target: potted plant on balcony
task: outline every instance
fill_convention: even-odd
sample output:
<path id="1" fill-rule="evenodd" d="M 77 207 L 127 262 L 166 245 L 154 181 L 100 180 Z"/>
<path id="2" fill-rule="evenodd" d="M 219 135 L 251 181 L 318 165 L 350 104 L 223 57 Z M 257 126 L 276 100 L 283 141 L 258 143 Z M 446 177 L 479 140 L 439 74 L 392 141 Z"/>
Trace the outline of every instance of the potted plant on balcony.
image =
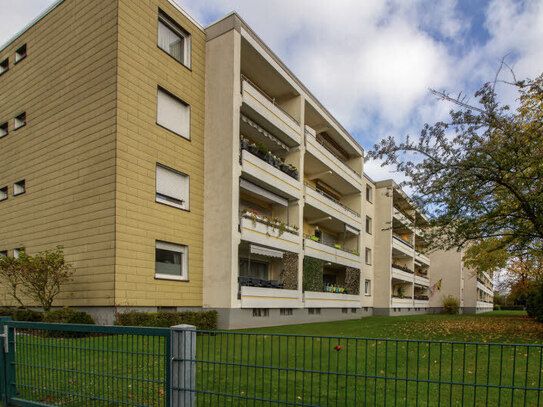
<path id="1" fill-rule="evenodd" d="M 337 249 L 341 249 L 341 245 L 339 244 L 334 244 L 334 247 Z"/>
<path id="2" fill-rule="evenodd" d="M 290 170 L 290 174 L 293 178 L 298 179 L 298 168 L 291 164 L 288 164 Z"/>
<path id="3" fill-rule="evenodd" d="M 319 238 L 317 236 L 313 235 L 312 236 L 311 234 L 310 239 L 316 242 L 319 242 Z"/>
<path id="4" fill-rule="evenodd" d="M 264 160 L 266 160 L 269 150 L 263 143 L 259 143 L 256 147 L 257 150 L 256 155 L 260 158 Z"/>
<path id="5" fill-rule="evenodd" d="M 247 150 L 249 146 L 249 142 L 247 138 L 241 137 L 240 140 L 240 148 L 243 150 Z"/>

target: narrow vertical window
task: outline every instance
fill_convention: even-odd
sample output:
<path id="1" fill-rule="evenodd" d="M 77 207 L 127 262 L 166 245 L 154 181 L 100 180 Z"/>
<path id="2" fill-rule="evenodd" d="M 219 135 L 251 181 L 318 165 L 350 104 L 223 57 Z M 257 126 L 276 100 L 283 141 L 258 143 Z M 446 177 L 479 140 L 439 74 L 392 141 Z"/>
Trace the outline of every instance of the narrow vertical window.
<path id="1" fill-rule="evenodd" d="M 366 265 L 371 265 L 372 263 L 372 252 L 370 248 L 366 248 L 365 251 L 365 261 Z"/>
<path id="2" fill-rule="evenodd" d="M 371 235 L 372 233 L 372 218 L 368 216 L 366 216 L 366 233 Z"/>
<path id="3" fill-rule="evenodd" d="M 14 130 L 16 130 L 26 125 L 26 112 L 22 112 L 14 118 Z"/>
<path id="4" fill-rule="evenodd" d="M 27 54 L 27 49 L 26 44 L 24 44 L 16 50 L 15 57 L 15 64 L 16 64 L 25 58 L 26 58 Z"/>

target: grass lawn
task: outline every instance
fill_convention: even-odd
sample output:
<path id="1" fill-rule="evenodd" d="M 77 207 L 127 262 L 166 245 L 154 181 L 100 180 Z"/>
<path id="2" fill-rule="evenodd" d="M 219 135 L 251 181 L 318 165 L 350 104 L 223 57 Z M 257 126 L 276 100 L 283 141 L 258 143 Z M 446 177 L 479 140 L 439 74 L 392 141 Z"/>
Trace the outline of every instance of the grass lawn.
<path id="1" fill-rule="evenodd" d="M 408 406 L 487 405 L 530 406 L 543 405 L 543 395 L 541 391 L 542 349 L 534 344 L 542 343 L 543 328 L 520 312 L 494 312 L 482 315 L 386 317 L 370 317 L 359 320 L 275 327 L 198 336 L 196 352 L 197 368 L 196 384 L 198 406 L 268 406 L 287 405 L 328 406 L 391 405 Z M 155 338 L 120 335 L 62 339 L 27 335 L 17 335 L 16 369 L 17 390 L 23 398 L 49 404 L 74 406 L 87 405 L 163 405 L 166 388 L 164 384 L 166 363 L 164 338 Z M 460 344 L 426 341 L 477 341 L 483 344 Z M 528 343 L 533 345 L 488 345 L 489 342 Z"/>

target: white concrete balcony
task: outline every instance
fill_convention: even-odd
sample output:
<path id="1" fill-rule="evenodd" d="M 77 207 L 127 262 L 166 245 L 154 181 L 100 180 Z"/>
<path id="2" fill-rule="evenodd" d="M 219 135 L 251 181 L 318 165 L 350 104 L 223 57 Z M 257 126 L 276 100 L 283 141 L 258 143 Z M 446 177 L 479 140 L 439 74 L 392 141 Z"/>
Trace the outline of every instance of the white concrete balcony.
<path id="1" fill-rule="evenodd" d="M 411 283 L 414 281 L 414 277 L 413 273 L 409 273 L 405 271 L 392 267 L 391 270 L 392 278 L 393 278 L 404 281 L 411 282 Z"/>
<path id="2" fill-rule="evenodd" d="M 414 306 L 418 308 L 428 308 L 429 306 L 429 300 L 421 300 L 415 299 L 414 302 Z"/>
<path id="3" fill-rule="evenodd" d="M 344 163 L 332 153 L 319 143 L 313 135 L 306 131 L 306 152 L 311 154 L 342 179 L 347 182 L 357 190 L 362 191 L 362 180 L 360 175 L 358 174 L 346 164 Z"/>
<path id="4" fill-rule="evenodd" d="M 281 231 L 280 228 L 268 225 L 263 217 L 256 216 L 252 218 L 247 215 L 242 215 L 241 220 L 241 238 L 242 240 L 269 247 L 285 251 L 297 253 L 300 251 L 300 235 L 296 232 L 290 229 Z"/>
<path id="5" fill-rule="evenodd" d="M 479 310 L 479 308 L 483 309 L 487 309 L 492 310 L 494 305 L 492 304 L 494 303 L 485 302 L 481 301 L 477 301 L 476 306 Z"/>
<path id="6" fill-rule="evenodd" d="M 421 253 L 417 251 L 415 251 L 415 260 L 420 262 L 421 263 L 426 265 L 430 265 L 430 260 L 426 255 Z"/>
<path id="7" fill-rule="evenodd" d="M 296 199 L 300 199 L 301 193 L 301 183 L 294 178 L 246 150 L 241 150 L 241 159 L 242 173 L 244 177 L 255 183 L 265 187 L 282 196 Z"/>
<path id="8" fill-rule="evenodd" d="M 409 227 L 413 225 L 413 222 L 406 216 L 400 211 L 397 208 L 393 207 L 393 216 L 400 222 L 406 226 Z"/>
<path id="9" fill-rule="evenodd" d="M 392 244 L 393 248 L 398 250 L 408 256 L 413 257 L 414 255 L 414 250 L 413 246 L 409 243 L 398 237 L 393 234 Z"/>
<path id="10" fill-rule="evenodd" d="M 297 121 L 293 118 L 279 106 L 275 102 L 275 101 L 246 78 L 242 76 L 242 101 L 245 107 L 249 108 L 252 113 L 253 119 L 257 120 L 264 126 L 268 127 L 272 126 L 281 133 L 286 142 L 291 146 L 301 145 L 301 127 Z"/>
<path id="11" fill-rule="evenodd" d="M 361 306 L 360 295 L 352 295 L 339 293 L 319 292 L 305 292 L 304 293 L 304 308 L 360 308 Z"/>
<path id="12" fill-rule="evenodd" d="M 477 281 L 477 288 L 489 295 L 492 296 L 494 295 L 493 291 L 485 285 L 479 281 Z"/>
<path id="13" fill-rule="evenodd" d="M 430 282 L 429 283 L 429 278 L 423 276 L 417 275 L 415 275 L 415 283 L 416 283 L 423 286 L 428 287 Z"/>
<path id="14" fill-rule="evenodd" d="M 361 268 L 361 262 L 360 255 L 337 248 L 306 238 L 304 239 L 305 245 L 305 255 L 321 260 L 359 269 Z"/>
<path id="15" fill-rule="evenodd" d="M 299 296 L 299 292 L 296 290 L 292 290 L 272 288 L 241 286 L 241 308 L 302 308 L 303 304 Z"/>
<path id="16" fill-rule="evenodd" d="M 413 299 L 409 298 L 402 298 L 392 297 L 391 300 L 391 306 L 394 308 L 403 308 L 414 307 L 414 303 Z"/>
<path id="17" fill-rule="evenodd" d="M 325 192 L 318 190 L 313 186 L 305 182 L 304 187 L 305 201 L 306 203 L 344 223 L 352 226 L 358 230 L 361 230 L 361 218 L 360 214 L 344 205 L 326 194 Z"/>

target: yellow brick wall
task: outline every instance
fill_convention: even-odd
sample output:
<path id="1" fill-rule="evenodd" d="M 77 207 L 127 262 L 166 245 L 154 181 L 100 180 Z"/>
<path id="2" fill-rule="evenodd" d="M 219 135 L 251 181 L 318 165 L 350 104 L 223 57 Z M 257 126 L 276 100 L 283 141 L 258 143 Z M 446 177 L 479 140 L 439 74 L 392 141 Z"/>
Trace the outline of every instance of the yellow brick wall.
<path id="1" fill-rule="evenodd" d="M 203 244 L 203 162 L 205 82 L 205 35 L 166 0 L 133 1 L 119 0 L 119 30 L 117 175 L 116 268 L 115 292 L 116 306 L 202 306 Z M 190 212 L 155 202 L 155 172 L 156 162 L 190 175 Z M 191 106 L 191 141 L 187 140 L 157 125 L 156 118 L 157 88 L 158 84 L 186 102 Z M 192 35 L 191 69 L 188 69 L 157 47 L 157 27 L 159 7 Z M 160 240 L 187 245 L 189 249 L 188 282 L 155 279 L 155 240 Z"/>
<path id="2" fill-rule="evenodd" d="M 53 248 L 59 244 L 64 245 L 67 260 L 73 264 L 76 270 L 74 282 L 66 285 L 54 305 L 113 305 L 114 283 L 115 146 L 116 44 L 117 4 L 115 0 L 66 0 L 0 52 L 0 61 L 8 55 L 10 62 L 9 71 L 0 76 L 0 123 L 9 121 L 9 136 L 0 139 L 0 187 L 9 186 L 9 200 L 0 202 L 0 250 L 8 250 L 11 256 L 15 247 L 25 246 L 30 253 Z M 13 132 L 13 117 L 23 111 L 27 113 L 27 125 Z M 26 194 L 13 197 L 13 182 L 26 179 Z M 27 43 L 27 57 L 14 66 L 15 50 Z M 0 305 L 12 304 L 10 297 L 0 287 Z"/>

